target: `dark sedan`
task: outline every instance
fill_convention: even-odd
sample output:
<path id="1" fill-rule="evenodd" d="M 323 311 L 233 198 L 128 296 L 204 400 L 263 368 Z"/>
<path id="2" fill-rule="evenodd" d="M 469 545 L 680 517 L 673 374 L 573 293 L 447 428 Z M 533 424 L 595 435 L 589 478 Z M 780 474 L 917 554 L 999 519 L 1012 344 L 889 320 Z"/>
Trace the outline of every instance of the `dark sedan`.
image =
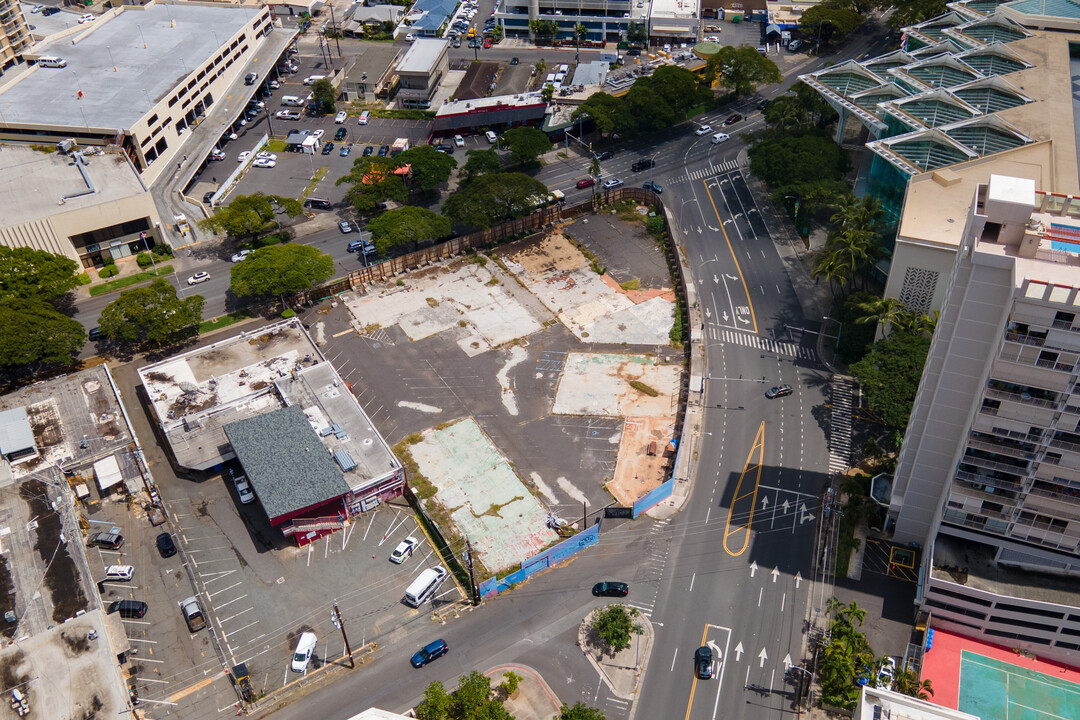
<path id="1" fill-rule="evenodd" d="M 332 153 L 335 147 L 333 142 L 326 142 L 323 147 L 322 152 L 323 155 L 328 155 Z"/>
<path id="2" fill-rule="evenodd" d="M 732 113 L 724 122 L 724 126 L 729 126 L 738 122 L 742 120 L 743 116 L 739 113 Z"/>
<path id="3" fill-rule="evenodd" d="M 773 399 L 786 396 L 792 394 L 793 390 L 791 386 L 787 384 L 783 384 L 771 388 L 765 392 L 765 397 L 769 399 Z"/>
<path id="4" fill-rule="evenodd" d="M 598 161 L 602 161 L 610 159 L 614 156 L 614 151 L 606 150 L 596 154 L 595 156 Z"/>
<path id="5" fill-rule="evenodd" d="M 389 145 L 382 145 L 378 152 L 378 157 L 386 157 L 389 153 L 390 149 Z"/>
<path id="6" fill-rule="evenodd" d="M 628 584 L 623 582 L 606 581 L 595 584 L 592 589 L 592 595 L 599 597 L 627 597 L 629 590 Z"/>
<path id="7" fill-rule="evenodd" d="M 695 651 L 694 658 L 696 675 L 698 679 L 711 679 L 713 676 L 713 669 L 712 665 L 713 657 L 712 650 L 706 646 L 702 646 Z"/>
<path id="8" fill-rule="evenodd" d="M 372 155 L 374 151 L 374 147 L 372 146 L 366 146 L 364 150 L 363 151 L 362 156 L 365 157 Z"/>

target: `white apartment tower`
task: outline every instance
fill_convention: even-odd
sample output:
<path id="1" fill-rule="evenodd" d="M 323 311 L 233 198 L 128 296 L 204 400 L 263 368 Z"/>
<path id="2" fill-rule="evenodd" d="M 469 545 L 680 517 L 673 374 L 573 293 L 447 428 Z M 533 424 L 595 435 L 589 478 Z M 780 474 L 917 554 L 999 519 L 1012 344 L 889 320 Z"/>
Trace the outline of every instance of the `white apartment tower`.
<path id="1" fill-rule="evenodd" d="M 918 599 L 937 625 L 1075 665 L 1080 659 L 1080 297 L 1080 198 L 1036 192 L 1035 180 L 991 174 L 988 183 L 978 185 L 973 198 L 896 471 L 889 517 L 896 542 L 918 544 L 925 550 Z"/>

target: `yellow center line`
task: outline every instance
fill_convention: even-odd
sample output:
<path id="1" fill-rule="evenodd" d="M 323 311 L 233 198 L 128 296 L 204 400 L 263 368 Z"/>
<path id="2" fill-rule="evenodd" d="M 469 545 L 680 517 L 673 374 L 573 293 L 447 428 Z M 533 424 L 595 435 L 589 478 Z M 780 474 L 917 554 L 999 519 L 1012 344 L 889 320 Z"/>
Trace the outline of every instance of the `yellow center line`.
<path id="1" fill-rule="evenodd" d="M 702 180 L 704 187 L 718 220 L 720 227 L 733 260 L 745 293 L 746 301 L 750 311 L 754 334 L 757 334 L 758 330 L 756 323 L 756 316 L 754 312 L 748 288 L 740 266 L 725 230 L 723 221 L 720 215 L 714 200 L 708 187 L 707 180 Z"/>
<path id="2" fill-rule="evenodd" d="M 756 498 L 763 468 L 764 434 L 765 421 L 761 421 L 753 445 L 750 450 L 730 504 L 723 542 L 725 551 L 734 558 L 740 555 L 748 548 L 751 526 L 756 506 Z M 743 533 L 742 545 L 735 552 L 728 544 L 729 538 L 739 532 Z M 749 474 L 753 476 L 752 486 L 743 491 L 743 483 Z M 733 529 L 733 520 L 734 516 L 745 517 L 745 523 L 735 523 Z M 745 502 L 744 498 L 749 498 L 749 503 Z"/>
<path id="3" fill-rule="evenodd" d="M 696 660 L 695 663 L 692 685 L 685 717 L 685 720 L 689 720 L 696 688 L 697 680 L 697 675 Z M 706 641 L 708 630 L 708 626 L 707 624 L 703 630 L 701 642 L 699 646 L 704 646 Z"/>

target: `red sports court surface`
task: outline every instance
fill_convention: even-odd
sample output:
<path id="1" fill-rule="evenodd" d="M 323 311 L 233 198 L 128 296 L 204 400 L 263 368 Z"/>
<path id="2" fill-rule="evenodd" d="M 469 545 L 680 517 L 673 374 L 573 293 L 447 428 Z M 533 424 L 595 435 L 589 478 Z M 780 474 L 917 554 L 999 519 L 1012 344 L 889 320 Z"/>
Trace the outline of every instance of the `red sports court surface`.
<path id="1" fill-rule="evenodd" d="M 935 629 L 932 649 L 925 654 L 921 678 L 931 680 L 934 693 L 931 699 L 933 703 L 976 715 L 986 720 L 1002 720 L 1024 718 L 1080 718 L 1080 670 L 1019 654 L 1014 650 Z"/>

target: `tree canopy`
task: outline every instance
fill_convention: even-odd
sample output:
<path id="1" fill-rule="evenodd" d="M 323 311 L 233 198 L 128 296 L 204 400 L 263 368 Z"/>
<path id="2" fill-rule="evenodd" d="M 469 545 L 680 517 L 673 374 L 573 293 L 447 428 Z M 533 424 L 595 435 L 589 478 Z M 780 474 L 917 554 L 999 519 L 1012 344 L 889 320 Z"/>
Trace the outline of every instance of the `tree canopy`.
<path id="1" fill-rule="evenodd" d="M 312 93 L 319 112 L 330 114 L 335 113 L 336 109 L 336 104 L 337 92 L 330 80 L 325 78 L 315 81 L 312 85 Z"/>
<path id="2" fill-rule="evenodd" d="M 282 198 L 256 193 L 248 196 L 237 196 L 226 206 L 219 208 L 215 214 L 199 222 L 202 228 L 215 232 L 222 232 L 232 237 L 254 237 L 277 228 L 279 224 L 276 218 L 275 204 L 282 205 Z M 299 204 L 285 205 L 286 211 L 291 215 L 299 214 Z"/>
<path id="3" fill-rule="evenodd" d="M 86 342 L 86 332 L 79 322 L 57 311 L 52 305 L 37 299 L 6 297 L 0 299 L 0 365 L 8 369 L 22 366 L 32 371 L 42 366 L 65 365 L 73 362 Z"/>
<path id="4" fill-rule="evenodd" d="M 603 644 L 609 653 L 614 654 L 630 646 L 631 634 L 641 634 L 642 629 L 640 624 L 635 624 L 633 620 L 638 614 L 638 610 L 615 603 L 598 610 L 593 616 L 591 627 Z"/>
<path id="5" fill-rule="evenodd" d="M 271 297 L 294 293 L 309 289 L 330 278 L 333 274 L 333 258 L 321 252 L 313 246 L 286 244 L 268 246 L 255 251 L 242 262 L 232 266 L 230 289 L 237 297 Z"/>
<path id="6" fill-rule="evenodd" d="M 401 166 L 397 158 L 370 156 L 356 159 L 350 172 L 338 179 L 335 184 L 351 184 L 346 197 L 358 212 L 363 215 L 370 215 L 375 211 L 380 203 L 390 200 L 403 204 L 408 198 L 408 190 L 401 176 L 393 172 Z"/>
<path id="7" fill-rule="evenodd" d="M 535 162 L 540 156 L 552 149 L 552 144 L 544 132 L 532 127 L 516 127 L 505 131 L 499 140 L 500 146 L 508 149 L 511 155 L 516 162 L 523 164 Z"/>
<path id="8" fill-rule="evenodd" d="M 873 4 L 883 10 L 891 8 L 892 12 L 887 19 L 888 26 L 895 28 L 901 28 L 914 25 L 947 12 L 946 0 L 878 0 Z"/>
<path id="9" fill-rule="evenodd" d="M 580 115 L 585 114 L 593 119 L 596 129 L 604 133 L 608 133 L 627 130 L 633 126 L 634 120 L 627 105 L 622 98 L 618 98 L 603 92 L 595 92 L 573 111 L 571 118 L 576 121 Z"/>
<path id="10" fill-rule="evenodd" d="M 707 61 L 704 77 L 708 85 L 716 82 L 739 96 L 751 94 L 759 84 L 778 83 L 783 79 L 779 69 L 773 61 L 759 53 L 753 46 L 724 46 Z"/>
<path id="11" fill-rule="evenodd" d="M 476 671 L 460 677 L 457 688 L 448 694 L 442 684 L 438 681 L 431 683 L 425 691 L 423 699 L 416 708 L 417 720 L 513 720 L 512 716 L 507 712 L 499 698 L 492 692 L 491 679 Z"/>
<path id="12" fill-rule="evenodd" d="M 592 94 L 571 116 L 575 121 L 583 112 L 592 118 L 598 130 L 602 132 L 654 131 L 671 125 L 684 119 L 689 111 L 708 103 L 712 98 L 712 92 L 700 82 L 696 74 L 679 66 L 662 65 L 652 75 L 638 78 L 625 96 L 616 97 L 600 92 Z"/>
<path id="13" fill-rule="evenodd" d="M 822 4 L 809 6 L 803 13 L 800 19 L 800 30 L 808 37 L 820 36 L 822 44 L 826 44 L 834 37 L 844 37 L 855 31 L 864 21 L 863 16 L 851 9 L 832 7 Z"/>
<path id="14" fill-rule="evenodd" d="M 916 393 L 918 389 L 931 341 L 928 335 L 894 331 L 890 336 L 875 343 L 864 358 L 850 366 L 851 372 L 858 380 L 870 406 L 886 425 L 902 433 L 908 424 Z"/>
<path id="15" fill-rule="evenodd" d="M 413 147 L 394 158 L 398 166 L 410 165 L 414 182 L 422 191 L 430 191 L 449 180 L 452 172 L 458 165 L 457 161 L 450 155 L 439 151 L 430 145 L 423 144 Z"/>
<path id="16" fill-rule="evenodd" d="M 558 24 L 553 20 L 548 20 L 536 19 L 529 22 L 529 27 L 533 34 L 538 38 L 542 38 L 548 41 L 552 40 L 558 34 Z"/>
<path id="17" fill-rule="evenodd" d="M 441 238 L 449 235 L 451 231 L 451 223 L 449 219 L 434 213 L 424 208 L 413 206 L 407 206 L 381 214 L 369 222 L 368 227 L 372 234 L 373 241 L 379 254 L 386 254 L 391 248 Z"/>
<path id="18" fill-rule="evenodd" d="M 31 299 L 49 303 L 59 299 L 77 286 L 78 280 L 76 273 L 79 267 L 76 262 L 64 256 L 24 247 L 15 248 L 0 245 L 0 298 Z"/>
<path id="19" fill-rule="evenodd" d="M 579 701 L 572 706 L 567 706 L 565 703 L 561 706 L 560 713 L 556 720 L 606 720 L 605 715 L 598 709 L 590 707 Z"/>
<path id="20" fill-rule="evenodd" d="M 460 223 L 476 229 L 486 229 L 494 225 L 529 213 L 533 207 L 532 199 L 548 194 L 547 185 L 525 174 L 512 172 L 483 175 L 477 178 L 448 197 L 442 209 L 443 214 L 455 223 Z"/>
<path id="21" fill-rule="evenodd" d="M 118 298 L 104 308 L 99 318 L 99 328 L 103 335 L 121 344 L 132 345 L 146 349 L 165 347 L 196 334 L 201 321 L 205 300 L 201 295 L 193 295 L 182 299 L 178 298 L 176 288 L 165 278 L 157 278 L 147 287 L 138 288 L 122 292 Z"/>
<path id="22" fill-rule="evenodd" d="M 459 172 L 458 177 L 461 184 L 466 184 L 481 175 L 501 172 L 503 168 L 502 162 L 497 152 L 490 149 L 469 149 L 467 153 L 468 158 L 463 168 Z"/>
<path id="23" fill-rule="evenodd" d="M 630 22 L 627 28 L 626 38 L 629 43 L 645 45 L 648 41 L 648 31 L 643 23 Z"/>

